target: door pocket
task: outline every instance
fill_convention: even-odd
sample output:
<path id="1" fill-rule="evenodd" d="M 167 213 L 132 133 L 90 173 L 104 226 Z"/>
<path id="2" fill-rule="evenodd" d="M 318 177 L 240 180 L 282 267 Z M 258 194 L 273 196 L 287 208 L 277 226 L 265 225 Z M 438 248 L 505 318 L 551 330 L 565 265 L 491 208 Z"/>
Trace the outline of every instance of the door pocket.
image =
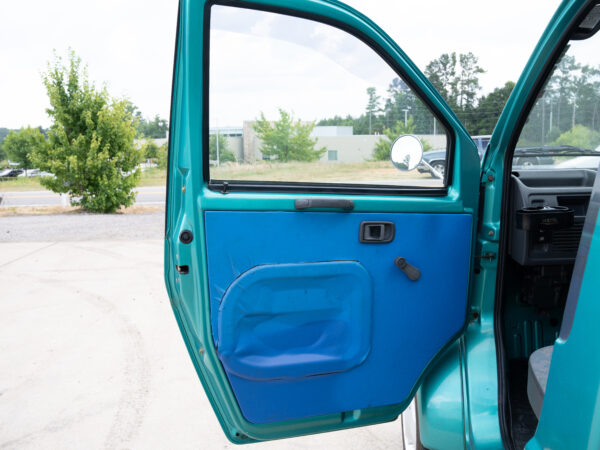
<path id="1" fill-rule="evenodd" d="M 359 365 L 366 359 L 371 347 L 372 297 L 372 280 L 366 269 L 357 261 L 332 261 L 328 262 L 271 264 L 253 267 L 239 276 L 226 291 L 219 310 L 219 356 L 227 371 L 240 377 L 253 380 L 296 379 L 330 373 L 347 371 Z"/>

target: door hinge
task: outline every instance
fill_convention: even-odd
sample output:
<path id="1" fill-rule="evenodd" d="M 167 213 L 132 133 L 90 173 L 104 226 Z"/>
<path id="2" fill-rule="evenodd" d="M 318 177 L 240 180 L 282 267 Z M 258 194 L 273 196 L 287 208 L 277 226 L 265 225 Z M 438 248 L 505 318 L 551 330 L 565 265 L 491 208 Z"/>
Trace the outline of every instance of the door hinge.
<path id="1" fill-rule="evenodd" d="M 483 259 L 490 260 L 490 261 L 495 259 L 497 255 L 493 252 L 487 252 L 483 254 L 475 256 L 475 258 L 479 260 Z"/>

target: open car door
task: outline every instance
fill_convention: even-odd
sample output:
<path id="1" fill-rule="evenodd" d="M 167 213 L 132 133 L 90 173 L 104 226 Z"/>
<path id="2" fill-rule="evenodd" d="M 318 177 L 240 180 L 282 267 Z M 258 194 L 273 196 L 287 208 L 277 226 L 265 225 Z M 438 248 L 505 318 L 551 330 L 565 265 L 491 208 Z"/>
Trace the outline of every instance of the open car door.
<path id="1" fill-rule="evenodd" d="M 172 97 L 165 252 L 165 279 L 175 315 L 200 379 L 227 436 L 237 444 L 355 427 L 393 420 L 407 407 L 427 370 L 466 327 L 478 202 L 479 164 L 476 147 L 447 105 L 401 49 L 380 29 L 361 14 L 334 0 L 289 0 L 227 1 L 181 0 Z M 436 170 L 424 163 L 409 172 L 397 170 L 415 167 L 414 161 L 390 161 L 391 143 L 401 135 L 415 135 L 425 149 L 440 152 L 446 164 Z"/>

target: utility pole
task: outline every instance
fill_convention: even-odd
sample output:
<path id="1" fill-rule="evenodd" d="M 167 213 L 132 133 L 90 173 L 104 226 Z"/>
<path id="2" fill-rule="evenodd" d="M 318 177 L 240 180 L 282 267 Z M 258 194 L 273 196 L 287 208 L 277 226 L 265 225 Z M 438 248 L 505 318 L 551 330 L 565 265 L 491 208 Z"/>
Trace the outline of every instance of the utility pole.
<path id="1" fill-rule="evenodd" d="M 407 125 L 407 117 L 408 111 L 411 109 L 409 108 L 405 108 L 407 109 L 403 109 L 404 115 L 404 124 L 406 128 Z"/>
<path id="2" fill-rule="evenodd" d="M 215 122 L 216 126 L 216 150 L 217 162 L 217 166 L 221 165 L 220 164 L 219 142 L 219 131 L 218 124 L 219 123 Z"/>
<path id="3" fill-rule="evenodd" d="M 543 96 L 542 99 L 542 118 L 541 141 L 543 146 L 545 142 L 545 114 L 546 116 L 545 110 L 546 100 Z"/>

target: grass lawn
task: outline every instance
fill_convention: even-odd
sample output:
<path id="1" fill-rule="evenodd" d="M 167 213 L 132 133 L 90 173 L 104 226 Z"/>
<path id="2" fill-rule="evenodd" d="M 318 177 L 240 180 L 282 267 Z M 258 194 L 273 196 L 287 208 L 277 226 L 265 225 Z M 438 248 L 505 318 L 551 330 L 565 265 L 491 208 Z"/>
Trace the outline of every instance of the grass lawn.
<path id="1" fill-rule="evenodd" d="M 39 177 L 15 177 L 17 178 L 0 181 L 0 192 L 14 192 L 33 191 L 46 190 L 39 182 Z M 154 168 L 150 168 L 143 172 L 138 186 L 162 186 L 166 185 L 166 170 Z"/>
<path id="2" fill-rule="evenodd" d="M 166 169 L 152 168 L 148 168 L 143 172 L 139 183 L 138 184 L 139 187 L 152 186 L 166 186 Z"/>
<path id="3" fill-rule="evenodd" d="M 302 162 L 277 163 L 265 161 L 258 161 L 252 164 L 227 163 L 210 169 L 212 179 L 221 180 L 274 181 L 309 182 L 375 184 L 379 182 L 386 184 L 397 184 L 402 185 L 410 184 L 412 180 L 423 180 L 420 185 L 438 186 L 442 183 L 427 173 L 420 174 L 417 170 L 409 172 L 402 172 L 397 169 L 388 161 L 368 161 L 352 163 Z"/>
<path id="4" fill-rule="evenodd" d="M 369 161 L 354 163 L 300 162 L 278 163 L 263 161 L 258 161 L 252 164 L 226 163 L 218 167 L 211 167 L 211 178 L 218 180 L 275 181 L 304 182 L 345 183 L 365 184 L 372 183 L 410 185 L 412 180 L 420 180 L 419 185 L 424 186 L 441 186 L 441 181 L 431 177 L 428 173 L 422 174 L 415 170 L 410 172 L 401 172 L 395 168 L 387 161 Z M 17 178 L 0 182 L 0 192 L 44 190 L 37 177 L 28 178 L 24 177 Z M 166 186 L 166 169 L 150 168 L 143 172 L 138 187 Z"/>
<path id="5" fill-rule="evenodd" d="M 44 190 L 44 188 L 40 185 L 38 177 L 17 177 L 13 179 L 4 180 L 0 181 L 0 192 L 28 191 Z"/>

